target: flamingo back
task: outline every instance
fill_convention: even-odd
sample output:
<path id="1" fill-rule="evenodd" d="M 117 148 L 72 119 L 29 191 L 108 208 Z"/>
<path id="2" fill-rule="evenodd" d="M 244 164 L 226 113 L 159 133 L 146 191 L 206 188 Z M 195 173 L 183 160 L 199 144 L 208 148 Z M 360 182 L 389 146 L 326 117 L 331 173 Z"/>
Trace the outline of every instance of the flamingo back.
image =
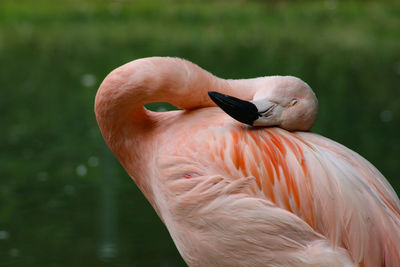
<path id="1" fill-rule="evenodd" d="M 264 197 L 278 206 L 297 215 L 319 233 L 331 241 L 333 246 L 338 246 L 348 249 L 353 261 L 363 266 L 378 266 L 383 262 L 388 266 L 400 266 L 400 253 L 398 249 L 400 242 L 400 205 L 396 194 L 381 173 L 361 156 L 345 147 L 331 140 L 316 134 L 302 132 L 292 133 L 279 128 L 256 129 L 232 127 L 229 136 L 223 134 L 217 126 L 214 130 L 210 156 L 217 166 L 223 166 L 223 175 L 230 177 L 246 177 L 251 176 L 255 178 L 256 184 L 252 189 L 255 196 L 261 193 Z"/>

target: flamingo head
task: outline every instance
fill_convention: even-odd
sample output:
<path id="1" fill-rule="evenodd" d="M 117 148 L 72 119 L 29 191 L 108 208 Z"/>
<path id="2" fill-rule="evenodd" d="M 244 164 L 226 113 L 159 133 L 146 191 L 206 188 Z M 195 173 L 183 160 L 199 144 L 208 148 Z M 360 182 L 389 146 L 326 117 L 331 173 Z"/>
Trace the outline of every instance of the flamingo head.
<path id="1" fill-rule="evenodd" d="M 253 126 L 278 126 L 287 130 L 293 131 L 298 130 L 306 131 L 311 129 L 317 117 L 318 109 L 318 103 L 315 95 L 311 88 L 304 82 L 296 77 L 288 76 L 273 76 L 255 79 L 254 85 L 256 88 L 254 96 L 252 100 L 248 101 L 216 92 L 209 92 L 210 99 L 229 115 L 240 122 Z"/>

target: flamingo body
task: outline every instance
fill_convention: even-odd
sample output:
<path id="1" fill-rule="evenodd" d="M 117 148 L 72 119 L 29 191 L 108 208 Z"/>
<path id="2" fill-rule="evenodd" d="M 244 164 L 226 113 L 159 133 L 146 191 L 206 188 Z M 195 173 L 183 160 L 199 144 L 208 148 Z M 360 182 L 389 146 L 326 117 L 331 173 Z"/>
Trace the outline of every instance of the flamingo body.
<path id="1" fill-rule="evenodd" d="M 149 58 L 131 62 L 112 72 L 103 82 L 96 97 L 96 116 L 104 138 L 123 166 L 147 198 L 167 227 L 180 253 L 189 266 L 400 266 L 400 201 L 384 177 L 371 164 L 356 153 L 331 140 L 310 132 L 291 132 L 277 127 L 265 128 L 253 128 L 235 121 L 214 105 L 207 96 L 206 90 L 214 90 L 250 100 L 257 93 L 259 80 L 228 81 L 217 78 L 193 64 L 179 59 L 165 58 Z M 143 104 L 153 101 L 167 101 L 184 109 L 179 111 L 163 112 L 152 112 L 143 108 Z"/>

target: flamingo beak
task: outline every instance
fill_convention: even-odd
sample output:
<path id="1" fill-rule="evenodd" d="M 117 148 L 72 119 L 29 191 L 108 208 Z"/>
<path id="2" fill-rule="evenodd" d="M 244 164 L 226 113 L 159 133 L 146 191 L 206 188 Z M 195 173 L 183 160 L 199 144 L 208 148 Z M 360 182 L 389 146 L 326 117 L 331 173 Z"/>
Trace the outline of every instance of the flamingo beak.
<path id="1" fill-rule="evenodd" d="M 209 97 L 211 98 L 213 102 L 217 105 L 230 116 L 238 121 L 252 126 L 254 121 L 258 119 L 260 115 L 259 115 L 257 107 L 252 103 L 248 101 L 243 100 L 227 95 L 216 92 L 208 92 Z"/>

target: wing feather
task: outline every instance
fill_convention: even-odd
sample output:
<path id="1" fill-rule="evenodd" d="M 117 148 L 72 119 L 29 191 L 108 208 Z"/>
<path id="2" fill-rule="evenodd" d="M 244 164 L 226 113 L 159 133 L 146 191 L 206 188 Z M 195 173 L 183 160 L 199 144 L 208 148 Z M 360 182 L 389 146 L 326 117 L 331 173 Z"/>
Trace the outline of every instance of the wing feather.
<path id="1" fill-rule="evenodd" d="M 345 147 L 333 141 L 313 133 L 291 133 L 278 128 L 271 128 L 254 130 L 249 128 L 231 128 L 231 138 L 227 138 L 221 135 L 224 141 L 214 141 L 225 145 L 214 147 L 215 151 L 229 167 L 227 171 L 234 177 L 242 177 L 253 176 L 256 180 L 256 186 L 252 191 L 260 191 L 266 199 L 280 207 L 295 214 L 306 222 L 318 232 L 328 238 L 334 246 L 339 246 L 348 249 L 354 261 L 360 265 L 369 266 L 400 266 L 400 202 L 395 192 L 380 172 L 361 156 Z"/>

